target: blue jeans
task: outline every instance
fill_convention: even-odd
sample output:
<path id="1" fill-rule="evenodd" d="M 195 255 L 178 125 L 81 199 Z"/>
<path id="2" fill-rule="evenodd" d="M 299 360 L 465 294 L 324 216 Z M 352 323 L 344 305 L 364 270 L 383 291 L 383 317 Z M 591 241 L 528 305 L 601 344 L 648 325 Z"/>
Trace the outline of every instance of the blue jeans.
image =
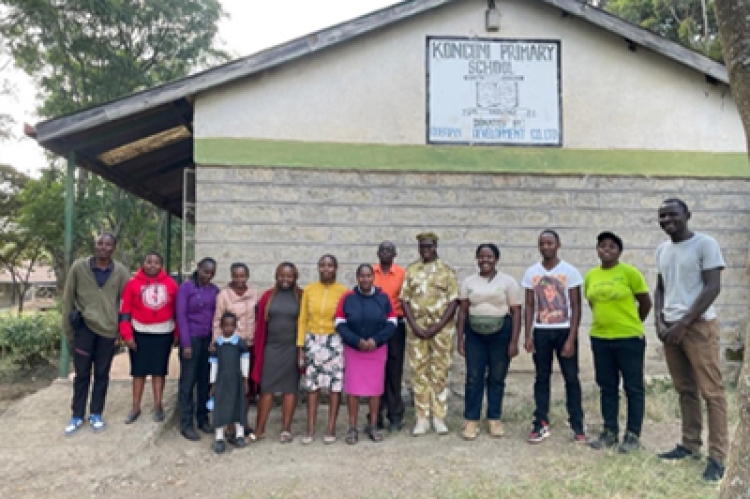
<path id="1" fill-rule="evenodd" d="M 472 421 L 479 421 L 486 385 L 487 399 L 487 420 L 499 420 L 501 416 L 506 377 L 510 363 L 508 352 L 511 337 L 512 319 L 507 315 L 502 328 L 499 332 L 490 334 L 478 334 L 471 329 L 468 318 L 465 327 L 465 350 L 466 370 L 464 419 Z"/>

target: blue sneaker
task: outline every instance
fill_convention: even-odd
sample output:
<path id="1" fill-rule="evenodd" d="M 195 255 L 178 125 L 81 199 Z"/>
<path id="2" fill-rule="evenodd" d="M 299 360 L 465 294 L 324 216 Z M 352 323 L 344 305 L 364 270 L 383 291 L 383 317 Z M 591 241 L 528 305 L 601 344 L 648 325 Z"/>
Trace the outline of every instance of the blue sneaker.
<path id="1" fill-rule="evenodd" d="M 89 416 L 88 420 L 91 427 L 95 432 L 103 431 L 106 427 L 106 424 L 102 418 L 102 416 L 98 414 L 93 414 Z"/>
<path id="2" fill-rule="evenodd" d="M 83 424 L 83 419 L 76 417 L 72 417 L 68 424 L 64 429 L 64 433 L 66 436 L 70 436 L 76 433 L 80 429 Z"/>

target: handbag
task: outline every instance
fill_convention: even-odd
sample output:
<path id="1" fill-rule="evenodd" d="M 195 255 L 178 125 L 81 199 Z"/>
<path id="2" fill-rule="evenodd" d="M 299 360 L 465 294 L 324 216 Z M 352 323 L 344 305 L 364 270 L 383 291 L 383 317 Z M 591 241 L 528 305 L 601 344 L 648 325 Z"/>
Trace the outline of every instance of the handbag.
<path id="1" fill-rule="evenodd" d="M 483 316 L 469 315 L 469 325 L 473 331 L 479 334 L 490 334 L 495 333 L 501 330 L 504 324 L 505 316 Z"/>

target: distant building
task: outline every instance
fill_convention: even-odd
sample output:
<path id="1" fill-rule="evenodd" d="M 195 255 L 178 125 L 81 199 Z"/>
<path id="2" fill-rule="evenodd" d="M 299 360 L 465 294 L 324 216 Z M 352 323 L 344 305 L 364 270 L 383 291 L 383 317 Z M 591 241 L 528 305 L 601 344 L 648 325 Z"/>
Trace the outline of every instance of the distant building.
<path id="1" fill-rule="evenodd" d="M 28 281 L 30 285 L 24 296 L 24 301 L 31 301 L 39 299 L 54 299 L 57 293 L 57 285 L 56 276 L 53 268 L 45 265 L 40 265 L 36 264 L 33 268 Z M 0 269 L 0 307 L 17 305 L 16 289 L 20 289 L 23 281 L 25 280 L 28 269 L 28 261 L 24 266 L 16 268 L 16 276 L 15 289 L 13 278 L 7 268 Z"/>

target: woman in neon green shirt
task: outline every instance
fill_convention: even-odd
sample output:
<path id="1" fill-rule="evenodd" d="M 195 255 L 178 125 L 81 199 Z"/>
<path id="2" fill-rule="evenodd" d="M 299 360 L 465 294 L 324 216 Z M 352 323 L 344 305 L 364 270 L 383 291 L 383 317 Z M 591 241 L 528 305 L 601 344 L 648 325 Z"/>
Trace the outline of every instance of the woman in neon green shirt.
<path id="1" fill-rule="evenodd" d="M 619 384 L 622 376 L 627 402 L 627 418 L 626 431 L 618 451 L 625 453 L 640 449 L 640 433 L 645 410 L 644 373 L 645 350 L 646 346 L 643 323 L 652 308 L 648 287 L 642 274 L 635 267 L 619 262 L 623 247 L 623 241 L 612 232 L 601 232 L 597 238 L 597 251 L 601 264 L 588 272 L 584 279 L 585 295 L 594 314 L 590 332 L 596 380 L 600 390 L 600 406 L 604 423 L 602 432 L 598 439 L 589 444 L 594 449 L 612 448 L 618 444 Z"/>

